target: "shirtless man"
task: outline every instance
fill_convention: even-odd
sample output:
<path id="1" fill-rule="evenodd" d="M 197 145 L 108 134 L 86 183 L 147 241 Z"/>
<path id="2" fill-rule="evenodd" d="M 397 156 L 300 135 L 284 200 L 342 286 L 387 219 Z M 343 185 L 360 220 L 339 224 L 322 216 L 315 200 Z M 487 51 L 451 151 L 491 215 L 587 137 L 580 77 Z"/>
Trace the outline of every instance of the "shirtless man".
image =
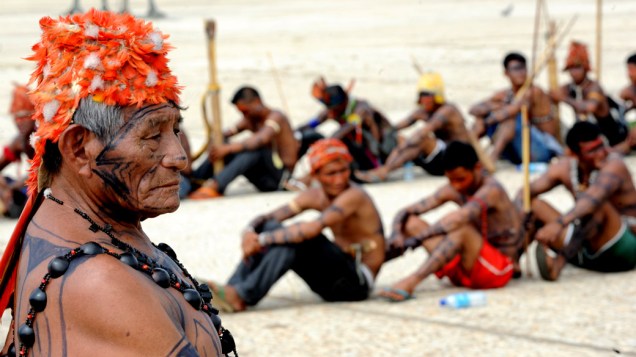
<path id="1" fill-rule="evenodd" d="M 543 244 L 537 246 L 537 260 L 542 278 L 549 280 L 556 280 L 567 261 L 577 266 L 592 270 L 609 272 L 633 269 L 636 265 L 636 192 L 631 174 L 620 155 L 616 153 L 609 153 L 598 126 L 587 121 L 575 123 L 566 136 L 566 142 L 572 154 L 550 165 L 547 171 L 530 185 L 532 217 L 538 223 L 535 238 Z M 546 202 L 537 197 L 541 194 L 549 191 L 562 184 L 572 195 L 575 200 L 574 207 L 563 214 Z M 545 249 L 545 245 L 561 254 L 556 255 Z"/>
<path id="2" fill-rule="evenodd" d="M 180 88 L 167 66 L 165 36 L 144 21 L 130 16 L 92 10 L 84 14 L 56 19 L 45 17 L 40 22 L 43 33 L 30 58 L 38 63 L 33 75 L 35 115 L 38 125 L 33 141 L 34 153 L 28 182 L 29 200 L 0 262 L 0 311 L 11 305 L 14 318 L 12 329 L 0 354 L 63 356 L 219 356 L 233 349 L 229 334 L 222 328 L 216 310 L 210 305 L 211 293 L 208 287 L 195 281 L 177 259 L 174 251 L 164 244 L 155 245 L 140 227 L 143 220 L 176 210 L 179 206 L 179 171 L 186 167 L 187 159 L 178 137 L 181 116 L 178 104 Z"/>
<path id="3" fill-rule="evenodd" d="M 369 170 L 377 167 L 383 163 L 397 144 L 396 132 L 386 117 L 366 101 L 358 98 L 350 97 L 340 85 L 327 86 L 322 78 L 314 83 L 313 95 L 325 105 L 326 109 L 321 112 L 313 120 L 297 129 L 302 131 L 307 128 L 315 128 L 329 119 L 336 120 L 340 126 L 332 136 L 343 141 L 348 148 L 353 158 L 353 170 Z"/>
<path id="4" fill-rule="evenodd" d="M 558 103 L 562 102 L 572 107 L 574 111 L 577 121 L 584 120 L 589 120 L 597 124 L 603 134 L 607 139 L 612 147 L 618 145 L 626 139 L 628 132 L 627 128 L 622 119 L 618 118 L 616 114 L 612 113 L 610 98 L 606 95 L 598 82 L 591 79 L 586 75 L 591 69 L 586 45 L 573 41 L 570 46 L 569 53 L 563 70 L 568 72 L 573 82 L 564 85 L 550 93 L 553 100 Z"/>
<path id="5" fill-rule="evenodd" d="M 626 62 L 628 78 L 629 78 L 630 84 L 621 90 L 620 97 L 624 104 L 625 112 L 626 113 L 636 108 L 636 52 L 627 58 Z M 629 133 L 627 142 L 621 151 L 628 154 L 632 148 L 636 147 L 636 128 L 632 128 Z"/>
<path id="6" fill-rule="evenodd" d="M 522 126 L 521 109 L 524 102 L 528 107 L 528 117 L 531 121 L 531 162 L 549 162 L 553 157 L 561 155 L 563 151 L 557 140 L 559 136 L 558 125 L 551 113 L 550 98 L 539 87 L 532 85 L 523 98 L 515 100 L 516 95 L 527 79 L 526 57 L 514 52 L 506 55 L 503 62 L 505 76 L 510 80 L 511 88 L 497 92 L 490 98 L 471 107 L 469 113 L 475 117 L 473 132 L 477 138 L 486 135 L 491 138 L 493 145 L 491 156 L 494 163 L 502 156 L 514 164 L 521 164 L 521 134 Z"/>
<path id="7" fill-rule="evenodd" d="M 4 170 L 9 165 L 13 163 L 21 163 L 23 159 L 30 159 L 33 155 L 33 149 L 29 142 L 31 134 L 35 131 L 35 123 L 31 118 L 34 112 L 34 106 L 28 96 L 28 87 L 21 85 L 16 85 L 13 92 L 12 102 L 10 108 L 10 113 L 13 117 L 15 125 L 18 131 L 14 138 L 3 148 L 0 154 L 0 170 Z M 27 200 L 25 183 L 26 177 L 22 176 L 9 176 L 4 173 L 0 178 L 0 214 L 12 218 L 17 218 L 20 214 Z"/>
<path id="8" fill-rule="evenodd" d="M 371 197 L 359 186 L 350 181 L 350 165 L 352 158 L 342 141 L 333 138 L 319 140 L 311 146 L 307 153 L 312 175 L 322 185 L 302 192 L 289 203 L 267 214 L 256 217 L 246 228 L 242 237 L 243 260 L 225 286 L 209 283 L 216 293 L 214 301 L 224 310 L 241 311 L 258 303 L 270 289 L 288 270 L 292 270 L 302 278 L 314 292 L 327 301 L 356 301 L 366 299 L 373 287 L 373 283 L 384 260 L 384 239 L 382 222 Z M 297 223 L 283 227 L 282 222 L 307 210 L 315 210 L 322 213 L 316 219 Z M 320 232 L 327 227 L 332 231 L 334 238 L 333 243 Z"/>
<path id="9" fill-rule="evenodd" d="M 505 190 L 495 178 L 485 174 L 472 146 L 462 142 L 450 142 L 444 152 L 443 161 L 445 174 L 449 181 L 432 195 L 399 211 L 393 222 L 392 232 L 387 253 L 387 260 L 399 256 L 407 249 L 415 248 L 421 245 L 429 252 L 429 257 L 417 270 L 388 289 L 384 290 L 379 294 L 393 301 L 402 301 L 412 297 L 413 292 L 418 284 L 433 273 L 439 278 L 448 276 L 454 285 L 477 289 L 497 288 L 506 285 L 518 268 L 518 259 L 522 250 L 522 243 L 520 231 L 520 220 Z M 448 214 L 432 225 L 423 220 L 419 216 L 440 206 L 447 202 L 454 202 L 459 205 L 459 209 Z"/>
<path id="10" fill-rule="evenodd" d="M 396 126 L 397 129 L 402 129 L 412 125 L 420 120 L 426 124 L 393 150 L 383 165 L 377 168 L 364 172 L 358 171 L 354 175 L 364 182 L 372 182 L 385 181 L 389 173 L 411 160 L 431 175 L 440 176 L 444 174 L 441 159 L 447 143 L 455 140 L 469 142 L 469 138 L 463 116 L 457 107 L 452 103 L 446 102 L 442 78 L 437 72 L 422 74 L 418 83 L 418 103 L 419 108 Z"/>
<path id="11" fill-rule="evenodd" d="M 243 131 L 248 130 L 254 134 L 240 142 L 231 142 L 220 145 L 211 145 L 208 154 L 208 158 L 193 174 L 194 179 L 205 179 L 215 174 L 214 179 L 210 179 L 188 197 L 195 199 L 214 198 L 223 195 L 228 185 L 240 175 L 245 176 L 259 191 L 266 192 L 279 190 L 292 172 L 297 161 L 300 144 L 295 137 L 287 117 L 280 111 L 271 109 L 263 103 L 258 92 L 253 87 L 242 87 L 234 95 L 232 102 L 243 117 L 236 125 L 224 132 L 224 137 L 229 138 Z M 212 163 L 217 160 L 226 160 L 226 165 L 220 173 L 214 173 Z"/>

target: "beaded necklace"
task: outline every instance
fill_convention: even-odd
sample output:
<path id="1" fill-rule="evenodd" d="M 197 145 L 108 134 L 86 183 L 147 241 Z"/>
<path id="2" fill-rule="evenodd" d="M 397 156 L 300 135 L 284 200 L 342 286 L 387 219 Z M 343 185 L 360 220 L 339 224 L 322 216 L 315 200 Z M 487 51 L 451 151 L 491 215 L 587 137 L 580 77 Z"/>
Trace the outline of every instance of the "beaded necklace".
<path id="1" fill-rule="evenodd" d="M 198 283 L 177 258 L 173 249 L 164 242 L 153 246 L 166 254 L 180 269 L 183 274 L 194 284 L 192 285 L 181 279 L 168 268 L 160 264 L 154 259 L 115 237 L 112 232 L 112 226 L 108 224 L 101 226 L 94 221 L 89 215 L 78 208 L 73 208 L 74 212 L 90 223 L 89 230 L 95 233 L 100 231 L 106 234 L 110 239 L 112 244 L 124 252 L 119 254 L 94 242 L 85 243 L 61 256 L 55 257 L 49 262 L 48 271 L 44 276 L 39 286 L 33 290 L 29 298 L 30 308 L 28 312 L 26 321 L 18 329 L 18 334 L 20 341 L 19 356 L 27 356 L 29 350 L 35 342 L 35 334 L 33 326 L 37 313 L 42 312 L 47 304 L 47 296 L 45 291 L 51 280 L 62 276 L 68 269 L 71 261 L 79 257 L 106 254 L 115 258 L 127 265 L 146 274 L 158 285 L 163 288 L 171 287 L 182 293 L 186 301 L 194 308 L 207 314 L 211 319 L 218 333 L 221 342 L 222 352 L 227 356 L 231 353 L 238 357 L 234 340 L 230 331 L 222 327 L 219 311 L 211 305 L 212 293 L 208 285 Z M 52 195 L 51 190 L 47 188 L 43 193 L 46 198 L 58 204 L 63 206 L 64 202 Z M 8 349 L 15 355 L 15 343 Z"/>

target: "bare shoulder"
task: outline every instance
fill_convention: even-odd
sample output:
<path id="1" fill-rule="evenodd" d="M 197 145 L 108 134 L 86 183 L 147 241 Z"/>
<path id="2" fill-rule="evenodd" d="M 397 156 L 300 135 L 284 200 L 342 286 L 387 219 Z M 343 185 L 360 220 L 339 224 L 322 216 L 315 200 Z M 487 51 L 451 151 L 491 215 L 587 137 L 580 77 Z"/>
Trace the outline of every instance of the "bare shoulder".
<path id="1" fill-rule="evenodd" d="M 277 109 L 272 109 L 272 110 L 268 118 L 276 121 L 280 123 L 287 123 L 289 120 L 286 114 L 281 111 Z"/>
<path id="2" fill-rule="evenodd" d="M 611 173 L 622 176 L 629 176 L 631 179 L 631 174 L 624 159 L 621 154 L 615 153 L 610 153 L 607 158 L 602 168 L 601 167 L 601 172 L 606 172 Z"/>
<path id="3" fill-rule="evenodd" d="M 176 326 L 176 322 L 168 312 L 168 293 L 142 273 L 106 254 L 102 254 L 81 259 L 70 274 L 66 273 L 62 295 L 63 317 L 68 326 L 74 326 L 73 336 L 68 337 L 80 339 L 88 346 L 109 346 L 124 354 L 130 354 L 136 351 L 140 353 L 150 355 L 167 354 L 178 342 L 183 334 Z"/>
<path id="4" fill-rule="evenodd" d="M 293 200 L 303 209 L 312 209 L 321 210 L 325 207 L 326 201 L 326 197 L 322 189 L 318 187 L 314 187 L 307 190 L 300 192 Z"/>

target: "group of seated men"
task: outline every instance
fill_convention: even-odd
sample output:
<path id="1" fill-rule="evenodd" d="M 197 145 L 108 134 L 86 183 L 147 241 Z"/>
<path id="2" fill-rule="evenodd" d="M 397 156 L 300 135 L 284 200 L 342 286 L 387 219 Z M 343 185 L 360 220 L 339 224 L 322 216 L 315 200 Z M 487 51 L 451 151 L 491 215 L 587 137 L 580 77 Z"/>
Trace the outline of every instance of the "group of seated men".
<path id="1" fill-rule="evenodd" d="M 573 41 L 563 70 L 570 74 L 573 81 L 547 93 L 536 85 L 524 85 L 530 76 L 525 57 L 515 52 L 507 54 L 503 61 L 504 73 L 510 82 L 510 87 L 496 92 L 490 97 L 470 107 L 469 112 L 475 119 L 470 129 L 460 109 L 445 97 L 443 78 L 436 72 L 424 73 L 418 81 L 416 109 L 404 119 L 393 125 L 384 114 L 365 100 L 352 96 L 348 90 L 339 85 L 328 85 L 322 78 L 314 83 L 312 93 L 326 108 L 308 122 L 296 128 L 292 128 L 289 119 L 283 112 L 267 107 L 256 89 L 248 86 L 240 88 L 235 94 L 231 102 L 243 116 L 237 124 L 223 132 L 226 143 L 208 146 L 207 157 L 199 166 L 186 173 L 187 182 L 183 195 L 195 199 L 221 197 L 233 179 L 243 175 L 261 192 L 305 188 L 309 183 L 309 176 L 298 175 L 297 164 L 311 143 L 323 137 L 317 127 L 330 119 L 338 123 L 337 129 L 329 136 L 342 140 L 353 157 L 351 178 L 356 182 L 374 183 L 387 180 L 391 172 L 410 161 L 431 175 L 442 176 L 441 156 L 447 144 L 456 140 L 471 143 L 489 171 L 494 171 L 494 164 L 501 158 L 520 165 L 522 154 L 522 107 L 526 106 L 530 129 L 530 161 L 547 163 L 564 153 L 562 142 L 565 129 L 557 115 L 557 105 L 562 102 L 570 106 L 576 117 L 574 122 L 585 120 L 597 124 L 612 149 L 627 155 L 636 143 L 636 135 L 630 134 L 624 114 L 632 108 L 636 91 L 635 56 L 629 57 L 627 63 L 631 84 L 620 93 L 624 103 L 619 104 L 604 92 L 599 83 L 589 78 L 590 64 L 586 46 Z M 418 123 L 422 123 L 405 139 L 398 132 Z M 482 150 L 478 140 L 487 136 L 491 144 L 487 153 Z M 225 168 L 218 173 L 214 172 L 212 163 L 220 160 L 225 163 Z M 245 139 L 234 141 L 230 138 L 244 131 L 252 132 Z"/>
<path id="2" fill-rule="evenodd" d="M 568 155 L 552 163 L 547 171 L 530 184 L 530 210 L 524 210 L 521 191 L 512 199 L 498 180 L 484 169 L 472 145 L 461 141 L 450 141 L 441 155 L 440 168 L 449 181 L 429 196 L 398 210 L 386 240 L 379 212 L 368 192 L 360 185 L 351 180 L 352 156 L 343 141 L 334 138 L 320 139 L 309 148 L 308 155 L 311 176 L 321 184 L 301 192 L 287 203 L 250 221 L 242 233 L 242 258 L 234 272 L 226 283 L 208 282 L 216 297 L 213 303 L 225 311 L 242 311 L 257 304 L 287 271 L 292 270 L 308 284 L 311 290 L 327 301 L 356 301 L 368 298 L 383 264 L 421 246 L 429 253 L 421 267 L 378 294 L 392 301 L 403 301 L 412 297 L 417 285 L 433 273 L 439 278 L 447 277 L 454 285 L 475 289 L 503 288 L 512 278 L 521 276 L 520 257 L 534 239 L 534 255 L 542 279 L 556 281 L 566 263 L 595 271 L 610 272 L 632 270 L 636 265 L 636 189 L 622 155 L 609 149 L 598 125 L 583 120 L 573 125 L 566 135 Z M 562 184 L 573 196 L 574 206 L 563 214 L 538 196 Z M 420 216 L 448 202 L 454 202 L 458 207 L 435 222 L 428 222 Z M 284 225 L 285 221 L 308 209 L 321 213 L 314 219 Z M 334 236 L 332 241 L 322 231 L 328 227 Z"/>

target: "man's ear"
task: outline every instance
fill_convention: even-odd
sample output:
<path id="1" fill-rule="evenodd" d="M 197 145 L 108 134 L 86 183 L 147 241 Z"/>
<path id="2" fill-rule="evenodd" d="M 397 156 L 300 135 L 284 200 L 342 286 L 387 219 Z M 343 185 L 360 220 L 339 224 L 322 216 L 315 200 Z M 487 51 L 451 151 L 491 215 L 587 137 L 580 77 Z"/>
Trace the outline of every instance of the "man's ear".
<path id="1" fill-rule="evenodd" d="M 91 154 L 94 150 L 90 149 L 95 145 L 94 141 L 98 139 L 92 132 L 78 124 L 71 124 L 60 136 L 58 143 L 58 147 L 65 164 L 70 166 L 74 172 L 78 172 L 82 176 L 88 177 L 92 174 L 91 165 L 92 160 L 95 154 Z"/>

